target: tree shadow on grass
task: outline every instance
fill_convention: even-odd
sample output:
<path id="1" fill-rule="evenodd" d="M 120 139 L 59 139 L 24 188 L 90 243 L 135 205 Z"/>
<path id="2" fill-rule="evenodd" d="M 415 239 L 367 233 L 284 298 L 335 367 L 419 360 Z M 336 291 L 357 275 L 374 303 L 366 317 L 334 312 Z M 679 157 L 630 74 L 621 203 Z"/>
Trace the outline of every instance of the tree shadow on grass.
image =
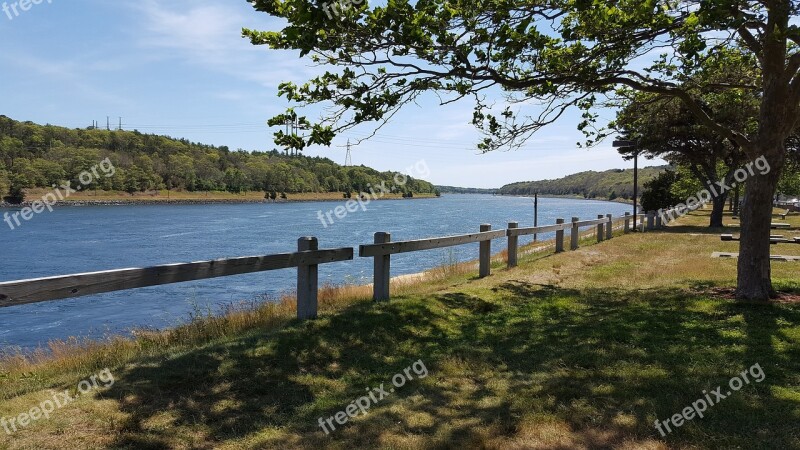
<path id="1" fill-rule="evenodd" d="M 179 445 L 210 449 L 228 440 L 246 439 L 251 447 L 400 447 L 417 448 L 541 446 L 548 448 L 610 448 L 633 442 L 654 442 L 661 438 L 652 424 L 656 418 L 664 420 L 755 363 L 759 363 L 766 374 L 764 382 L 748 386 L 663 439 L 670 445 L 706 448 L 736 447 L 799 448 L 795 419 L 800 411 L 797 392 L 788 388 L 800 384 L 800 338 L 792 324 L 800 323 L 800 310 L 786 305 L 762 306 L 697 300 L 691 293 L 662 290 L 578 290 L 513 281 L 484 294 L 448 293 L 426 298 L 401 299 L 385 304 L 358 304 L 334 316 L 307 323 L 293 323 L 280 331 L 260 333 L 186 352 L 169 359 L 147 361 L 117 373 L 117 383 L 106 396 L 120 401 L 121 409 L 130 416 L 115 446 L 131 448 L 167 448 Z M 392 377 L 417 360 L 423 360 L 431 376 L 411 381 L 369 411 L 325 436 L 316 420 L 332 416 L 365 393 L 365 388 L 391 384 Z M 558 439 L 535 434 L 553 422 L 566 428 Z"/>
<path id="2" fill-rule="evenodd" d="M 669 226 L 656 231 L 671 234 L 691 234 L 714 235 L 739 233 L 740 229 L 738 226 L 728 226 L 711 228 L 706 226 L 677 225 L 673 226 Z"/>

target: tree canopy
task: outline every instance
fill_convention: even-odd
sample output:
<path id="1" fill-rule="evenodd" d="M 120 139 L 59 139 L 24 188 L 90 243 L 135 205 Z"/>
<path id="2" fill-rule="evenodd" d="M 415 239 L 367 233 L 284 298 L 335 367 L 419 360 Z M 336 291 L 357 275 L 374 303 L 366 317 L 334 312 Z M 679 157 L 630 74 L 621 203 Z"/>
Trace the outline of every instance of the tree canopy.
<path id="1" fill-rule="evenodd" d="M 320 122 L 313 123 L 306 143 L 329 144 L 335 134 L 362 122 L 385 121 L 425 92 L 436 93 L 444 104 L 470 97 L 474 103 L 473 123 L 486 134 L 477 147 L 485 151 L 522 145 L 538 129 L 556 120 L 574 105 L 584 111 L 581 126 L 591 142 L 605 136 L 605 131 L 593 129 L 598 115 L 592 108 L 621 87 L 677 98 L 704 127 L 739 146 L 751 161 L 763 156 L 770 164 L 771 173 L 750 178 L 743 213 L 737 297 L 764 300 L 775 294 L 770 281 L 769 242 L 772 198 L 786 159 L 785 141 L 796 127 L 800 103 L 800 29 L 796 24 L 800 4 L 790 0 L 622 0 L 611 2 L 580 0 L 489 0 L 483 1 L 391 0 L 384 6 L 352 5 L 333 17 L 323 10 L 320 0 L 251 0 L 254 8 L 286 20 L 282 30 L 242 30 L 253 44 L 298 51 L 301 57 L 307 55 L 330 70 L 304 84 L 281 83 L 279 93 L 299 105 L 325 104 L 331 108 Z M 759 91 L 758 126 L 753 129 L 729 126 L 698 94 L 707 91 L 734 92 L 751 88 Z M 691 76 L 706 58 L 731 47 L 742 47 L 757 76 L 754 82 L 702 82 Z"/>

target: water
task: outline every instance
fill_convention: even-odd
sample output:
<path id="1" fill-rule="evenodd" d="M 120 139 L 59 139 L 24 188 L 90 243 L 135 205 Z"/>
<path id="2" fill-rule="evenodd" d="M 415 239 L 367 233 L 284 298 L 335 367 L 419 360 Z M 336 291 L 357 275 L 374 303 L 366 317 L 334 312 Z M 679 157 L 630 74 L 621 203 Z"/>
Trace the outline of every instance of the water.
<path id="1" fill-rule="evenodd" d="M 378 231 L 390 232 L 394 241 L 477 232 L 481 223 L 489 223 L 496 229 L 505 228 L 509 221 L 519 221 L 520 227 L 533 226 L 533 202 L 531 198 L 499 197 L 484 195 L 450 195 L 443 198 L 372 202 L 365 211 L 359 210 L 325 227 L 318 217 L 319 210 L 325 213 L 342 203 L 324 202 L 272 204 L 169 205 L 66 207 L 37 215 L 13 231 L 4 223 L 0 224 L 0 281 L 231 257 L 270 254 L 296 251 L 298 237 L 310 235 L 318 237 L 321 248 L 356 247 L 373 241 L 373 234 Z M 162 328 L 179 324 L 194 310 L 218 312 L 229 305 L 291 290 L 296 282 L 296 270 L 274 271 L 206 280 L 5 308 L 0 308 L 0 345 L 32 348 L 46 344 L 48 340 L 74 336 L 98 338 L 111 334 L 124 334 L 133 328 Z M 542 198 L 539 202 L 539 225 L 554 224 L 557 217 L 591 219 L 600 214 L 622 215 L 630 207 L 617 203 L 582 200 Z M 478 244 L 397 255 L 392 257 L 392 276 L 415 273 L 446 263 L 454 257 L 460 261 L 477 259 Z M 356 260 L 320 266 L 320 284 L 370 283 L 372 275 L 372 258 L 358 258 L 356 249 Z M 493 252 L 500 252 L 506 244 L 502 239 L 493 242 Z"/>

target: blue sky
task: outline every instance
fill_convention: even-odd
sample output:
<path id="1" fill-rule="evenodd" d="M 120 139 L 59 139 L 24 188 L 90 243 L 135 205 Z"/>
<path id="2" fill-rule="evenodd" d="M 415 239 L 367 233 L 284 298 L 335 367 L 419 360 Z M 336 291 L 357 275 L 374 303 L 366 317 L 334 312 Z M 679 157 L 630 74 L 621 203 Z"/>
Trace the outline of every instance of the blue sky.
<path id="1" fill-rule="evenodd" d="M 86 127 L 95 119 L 104 124 L 108 115 L 114 127 L 122 116 L 123 128 L 187 138 L 194 141 L 250 150 L 272 150 L 272 133 L 265 120 L 283 111 L 288 104 L 275 94 L 281 81 L 304 82 L 318 71 L 308 61 L 299 59 L 296 53 L 272 51 L 264 47 L 254 47 L 241 37 L 241 27 L 278 30 L 281 22 L 265 14 L 254 11 L 246 1 L 176 0 L 47 0 L 15 15 L 11 6 L 19 0 L 0 0 L 9 6 L 9 14 L 0 12 L 0 113 L 16 119 L 74 127 Z M 474 146 L 480 137 L 470 124 L 472 105 L 469 101 L 439 108 L 432 97 L 403 111 L 374 138 L 353 149 L 353 162 L 384 170 L 403 170 L 424 158 L 430 170 L 429 180 L 438 184 L 478 187 L 498 187 L 509 182 L 555 178 L 579 171 L 632 167 L 611 148 L 611 140 L 593 149 L 578 149 L 576 144 L 583 136 L 575 129 L 580 116 L 574 111 L 543 130 L 521 150 L 478 154 Z M 326 156 L 342 164 L 345 159 L 345 142 L 370 133 L 370 127 L 362 127 L 336 139 L 333 147 L 308 148 L 306 154 Z M 601 114 L 605 119 L 613 119 L 613 111 Z"/>

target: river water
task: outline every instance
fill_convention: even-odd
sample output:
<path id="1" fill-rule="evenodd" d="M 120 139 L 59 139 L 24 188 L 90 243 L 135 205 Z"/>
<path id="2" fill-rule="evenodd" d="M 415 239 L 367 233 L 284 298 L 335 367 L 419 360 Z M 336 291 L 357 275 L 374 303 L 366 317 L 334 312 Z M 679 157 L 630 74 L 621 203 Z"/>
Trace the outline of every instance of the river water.
<path id="1" fill-rule="evenodd" d="M 494 229 L 505 228 L 509 221 L 519 221 L 520 227 L 533 226 L 533 202 L 531 198 L 478 195 L 446 195 L 441 198 L 374 202 L 340 219 L 331 213 L 332 222 L 319 218 L 342 203 L 328 202 L 257 204 L 102 206 L 64 207 L 40 214 L 13 230 L 5 223 L 0 223 L 0 281 L 241 256 L 262 255 L 295 251 L 300 236 L 317 236 L 321 248 L 356 247 L 356 260 L 320 266 L 320 284 L 371 283 L 372 259 L 357 257 L 357 245 L 372 243 L 375 231 L 391 232 L 393 241 L 478 232 L 480 223 L 491 223 Z M 50 340 L 73 336 L 98 338 L 114 334 L 125 334 L 134 328 L 164 328 L 184 322 L 194 310 L 219 312 L 231 304 L 276 296 L 293 288 L 296 281 L 296 270 L 282 270 L 162 286 L 0 309 L 0 346 L 29 349 L 44 345 Z M 621 215 L 630 208 L 620 203 L 567 199 L 543 198 L 539 199 L 539 225 L 554 224 L 557 217 L 593 219 L 599 214 Z M 420 272 L 456 259 L 463 261 L 477 258 L 477 244 L 398 255 L 392 257 L 392 276 Z M 504 249 L 505 241 L 493 241 L 493 253 Z"/>

